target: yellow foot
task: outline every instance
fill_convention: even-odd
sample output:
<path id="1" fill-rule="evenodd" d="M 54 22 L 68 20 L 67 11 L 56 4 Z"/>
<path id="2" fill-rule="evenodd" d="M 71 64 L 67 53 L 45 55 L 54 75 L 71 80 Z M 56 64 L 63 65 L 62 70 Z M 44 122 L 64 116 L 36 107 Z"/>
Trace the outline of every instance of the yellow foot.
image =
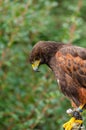
<path id="1" fill-rule="evenodd" d="M 76 118 L 72 117 L 69 121 L 64 124 L 63 127 L 65 130 L 71 130 L 77 126 L 79 127 L 79 125 L 80 127 L 83 122 L 83 120 L 77 120 Z"/>

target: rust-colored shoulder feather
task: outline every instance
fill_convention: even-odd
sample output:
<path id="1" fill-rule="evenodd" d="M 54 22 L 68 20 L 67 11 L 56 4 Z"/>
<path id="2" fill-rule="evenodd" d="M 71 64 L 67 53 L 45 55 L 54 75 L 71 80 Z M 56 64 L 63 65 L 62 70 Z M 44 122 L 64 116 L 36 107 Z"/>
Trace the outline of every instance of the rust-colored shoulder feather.
<path id="1" fill-rule="evenodd" d="M 72 99 L 73 103 L 74 101 L 77 106 L 79 106 L 81 104 L 85 104 L 86 102 L 86 58 L 85 60 L 86 56 L 86 49 L 82 48 L 75 47 L 71 46 L 70 48 L 68 47 L 64 49 L 65 48 L 63 48 L 56 53 L 56 58 L 57 64 L 59 71 L 61 68 L 61 72 L 59 72 L 59 77 L 61 78 L 63 74 L 64 76 L 60 81 L 61 88 L 62 92 L 66 95 L 71 99 Z"/>

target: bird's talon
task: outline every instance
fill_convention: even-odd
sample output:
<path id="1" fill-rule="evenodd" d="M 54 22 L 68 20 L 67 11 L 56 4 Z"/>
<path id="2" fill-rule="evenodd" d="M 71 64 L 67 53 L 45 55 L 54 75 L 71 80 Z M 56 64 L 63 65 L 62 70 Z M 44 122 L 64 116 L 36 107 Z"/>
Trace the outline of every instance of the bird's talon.
<path id="1" fill-rule="evenodd" d="M 69 120 L 69 121 L 64 124 L 63 127 L 65 130 L 72 130 L 72 128 L 76 127 L 81 126 L 81 125 L 83 122 L 83 120 L 78 120 L 73 117 Z"/>

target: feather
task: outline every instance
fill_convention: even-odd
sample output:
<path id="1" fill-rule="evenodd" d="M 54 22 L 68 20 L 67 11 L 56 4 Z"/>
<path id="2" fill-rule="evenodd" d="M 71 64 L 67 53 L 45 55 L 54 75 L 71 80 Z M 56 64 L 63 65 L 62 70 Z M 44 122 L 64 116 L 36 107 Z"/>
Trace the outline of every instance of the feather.
<path id="1" fill-rule="evenodd" d="M 74 105 L 79 106 L 83 104 L 86 104 L 86 49 L 81 47 L 71 45 L 71 44 L 58 43 L 53 41 L 41 41 L 36 44 L 32 50 L 31 54 L 30 55 L 30 62 L 31 64 L 35 62 L 36 60 L 40 60 L 40 65 L 45 64 L 49 66 L 55 75 L 57 81 L 59 81 L 59 85 L 62 92 L 62 93 L 70 99 Z"/>

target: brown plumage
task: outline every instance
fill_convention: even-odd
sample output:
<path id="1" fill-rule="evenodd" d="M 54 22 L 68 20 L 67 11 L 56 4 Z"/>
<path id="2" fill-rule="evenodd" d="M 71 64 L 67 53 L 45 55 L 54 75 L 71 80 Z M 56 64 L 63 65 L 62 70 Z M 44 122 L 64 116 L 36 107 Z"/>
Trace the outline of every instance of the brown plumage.
<path id="1" fill-rule="evenodd" d="M 54 73 L 57 80 L 58 82 L 59 80 L 59 85 L 63 94 L 65 95 L 73 102 L 74 106 L 78 106 L 77 107 L 84 104 L 85 106 L 86 102 L 86 49 L 81 47 L 76 46 L 68 44 L 61 43 L 50 41 L 40 41 L 34 46 L 30 55 L 30 63 L 33 64 L 34 64 L 34 62 L 39 60 L 40 61 L 35 70 L 39 67 L 39 65 L 43 64 L 47 64 L 51 69 Z"/>

